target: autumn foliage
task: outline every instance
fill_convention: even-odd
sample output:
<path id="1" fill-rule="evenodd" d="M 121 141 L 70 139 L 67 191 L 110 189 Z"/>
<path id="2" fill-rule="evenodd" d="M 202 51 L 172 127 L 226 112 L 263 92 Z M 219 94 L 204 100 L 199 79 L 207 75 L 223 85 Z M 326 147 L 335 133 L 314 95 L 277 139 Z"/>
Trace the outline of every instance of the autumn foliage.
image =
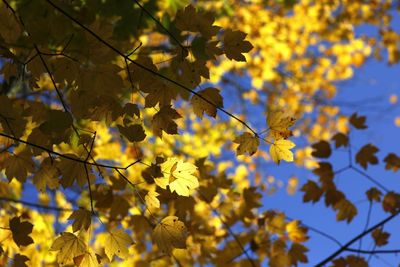
<path id="1" fill-rule="evenodd" d="M 156 0 L 86 1 L 49 0 L 44 1 L 4 0 L 0 3 L 0 171 L 0 266 L 270 266 L 368 266 L 367 254 L 380 253 L 379 248 L 390 244 L 391 233 L 384 229 L 385 224 L 396 218 L 400 210 L 400 194 L 367 172 L 372 165 L 381 165 L 385 171 L 396 173 L 400 167 L 400 158 L 395 151 L 387 151 L 383 160 L 377 156 L 378 147 L 368 142 L 356 148 L 351 141 L 369 130 L 368 119 L 355 108 L 351 114 L 344 113 L 333 101 L 340 90 L 340 82 L 348 80 L 369 60 L 386 60 L 389 65 L 398 64 L 400 35 L 390 28 L 395 5 L 389 1 L 220 1 Z M 334 178 L 348 170 L 369 180 L 368 189 L 354 188 L 372 206 L 387 214 L 345 240 L 332 255 L 320 255 L 321 262 L 309 262 L 309 255 L 320 253 L 307 243 L 316 233 L 335 240 L 331 233 L 324 233 L 297 218 L 292 218 L 281 210 L 263 208 L 265 199 L 285 184 L 288 195 L 301 194 L 304 205 L 320 203 L 336 215 L 336 220 L 350 224 L 360 214 L 354 199 Z M 275 178 L 268 171 L 287 166 L 309 170 L 314 179 L 301 177 Z M 378 36 L 356 35 L 356 27 L 369 24 L 379 29 Z M 367 236 L 373 240 L 375 249 L 366 252 L 355 245 Z M 332 159 L 339 152 L 345 153 L 340 167 Z M 385 253 L 394 254 L 397 250 L 388 249 Z"/>

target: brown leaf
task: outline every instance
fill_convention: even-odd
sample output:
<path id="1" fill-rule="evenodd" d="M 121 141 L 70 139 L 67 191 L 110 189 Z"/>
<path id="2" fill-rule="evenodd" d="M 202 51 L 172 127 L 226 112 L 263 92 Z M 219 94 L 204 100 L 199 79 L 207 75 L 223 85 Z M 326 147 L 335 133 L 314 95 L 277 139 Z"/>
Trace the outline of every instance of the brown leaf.
<path id="1" fill-rule="evenodd" d="M 357 208 L 348 200 L 344 198 L 335 204 L 334 205 L 334 209 L 337 210 L 336 218 L 338 221 L 347 220 L 348 223 L 351 222 L 353 218 L 357 215 Z"/>
<path id="2" fill-rule="evenodd" d="M 340 133 L 335 134 L 331 139 L 332 140 L 335 142 L 335 147 L 338 148 L 343 146 L 347 148 L 349 140 L 347 135 L 344 134 L 339 132 Z"/>
<path id="3" fill-rule="evenodd" d="M 323 141 L 323 140 L 317 143 L 313 144 L 312 147 L 314 149 L 312 153 L 310 154 L 314 157 L 321 158 L 328 158 L 331 154 L 331 150 L 330 145 L 327 141 Z"/>
<path id="4" fill-rule="evenodd" d="M 392 191 L 390 192 L 388 192 L 384 197 L 382 204 L 384 211 L 393 213 L 399 210 L 400 208 L 400 194 L 399 194 Z"/>
<path id="5" fill-rule="evenodd" d="M 19 182 L 24 183 L 28 174 L 29 173 L 34 171 L 34 163 L 32 160 L 32 155 L 29 149 L 23 149 L 22 151 L 18 152 L 14 152 L 13 155 L 5 160 L 4 164 L 6 167 L 5 173 L 8 180 L 10 181 L 14 178 L 16 178 Z"/>
<path id="6" fill-rule="evenodd" d="M 380 247 L 385 245 L 388 244 L 388 240 L 390 236 L 391 235 L 387 232 L 383 232 L 382 229 L 378 228 L 371 233 L 372 238 L 373 238 L 376 245 L 376 246 Z"/>
<path id="7" fill-rule="evenodd" d="M 301 187 L 303 188 L 299 189 L 304 192 L 303 198 L 303 202 L 310 202 L 310 201 L 314 203 L 318 201 L 321 197 L 323 193 L 322 189 L 318 186 L 318 184 L 313 181 L 309 180 L 308 181 L 308 182 Z"/>
<path id="8" fill-rule="evenodd" d="M 366 117 L 364 116 L 358 116 L 357 113 L 353 113 L 355 114 L 352 114 L 349 120 L 350 122 L 355 128 L 360 129 L 365 129 L 368 127 L 365 125 Z"/>
<path id="9" fill-rule="evenodd" d="M 397 172 L 400 168 L 400 157 L 393 153 L 389 153 L 384 159 L 384 161 L 386 164 L 385 169 L 388 170 L 393 170 L 393 172 Z"/>
<path id="10" fill-rule="evenodd" d="M 378 158 L 374 154 L 380 150 L 372 144 L 368 144 L 364 146 L 357 152 L 356 157 L 356 162 L 361 165 L 364 169 L 367 169 L 368 165 L 369 164 L 374 165 L 378 164 Z"/>
<path id="11" fill-rule="evenodd" d="M 198 92 L 198 95 L 193 95 L 192 99 L 191 100 L 191 105 L 192 103 L 194 113 L 200 118 L 202 118 L 204 113 L 204 112 L 208 115 L 215 118 L 217 113 L 217 108 L 222 108 L 223 106 L 223 99 L 221 95 L 220 94 L 218 89 L 211 87 L 209 87 L 205 89 Z M 209 103 L 201 98 L 202 97 L 203 97 L 209 101 L 212 103 Z"/>
<path id="12" fill-rule="evenodd" d="M 239 144 L 237 148 L 236 154 L 238 155 L 242 155 L 246 153 L 247 153 L 251 156 L 252 155 L 257 151 L 259 144 L 259 139 L 251 133 L 247 132 L 246 132 L 241 135 L 236 137 L 233 142 Z"/>
<path id="13" fill-rule="evenodd" d="M 381 200 L 381 198 L 382 192 L 377 189 L 378 188 L 373 187 L 371 188 L 367 191 L 366 192 L 367 197 L 369 201 L 373 201 L 380 202 Z"/>
<path id="14" fill-rule="evenodd" d="M 164 106 L 153 116 L 152 123 L 153 131 L 154 135 L 158 136 L 162 138 L 162 133 L 163 131 L 168 134 L 177 134 L 177 125 L 174 121 L 174 119 L 182 118 L 181 117 L 181 115 L 174 109 L 170 107 L 172 106 Z"/>
<path id="15" fill-rule="evenodd" d="M 61 181 L 60 179 L 60 184 L 65 188 L 71 187 L 74 183 L 76 180 L 80 187 L 83 187 L 87 182 L 87 177 L 84 165 L 83 163 L 77 161 L 64 158 L 60 158 L 60 160 L 56 165 L 62 176 Z M 79 159 L 76 155 L 72 154 L 68 154 L 66 155 L 70 157 L 79 160 Z M 87 165 L 87 168 L 90 175 L 91 166 Z"/>
<path id="16" fill-rule="evenodd" d="M 244 40 L 246 36 L 247 35 L 243 32 L 239 31 L 240 30 L 234 31 L 233 31 L 229 29 L 225 31 L 224 36 L 224 48 L 225 54 L 228 58 L 232 60 L 233 59 L 237 61 L 246 61 L 246 59 L 242 53 L 246 53 L 250 51 L 253 47 L 250 42 Z"/>
<path id="17" fill-rule="evenodd" d="M 126 126 L 126 127 L 118 125 L 118 128 L 121 134 L 127 138 L 130 142 L 138 142 L 143 141 L 146 137 L 146 135 L 142 125 L 138 124 L 133 124 L 135 125 Z"/>
<path id="18" fill-rule="evenodd" d="M 330 186 L 334 177 L 334 174 L 333 169 L 331 163 L 327 162 L 320 162 L 317 164 L 319 164 L 318 168 L 314 169 L 313 172 L 315 174 L 319 176 L 320 181 L 322 184 L 323 188 L 328 187 Z"/>
<path id="19" fill-rule="evenodd" d="M 367 267 L 369 266 L 365 259 L 363 257 L 359 257 L 354 255 L 350 255 L 345 258 L 342 257 L 332 261 L 333 262 L 333 266 L 331 267 Z"/>
<path id="20" fill-rule="evenodd" d="M 25 221 L 21 223 L 21 217 L 13 217 L 9 222 L 9 226 L 11 230 L 13 237 L 14 242 L 19 246 L 26 246 L 32 243 L 33 243 L 33 239 L 28 235 L 32 233 L 33 225 L 29 222 Z"/>
<path id="21" fill-rule="evenodd" d="M 335 188 L 337 187 L 333 187 L 326 191 L 325 196 L 325 203 L 327 207 L 332 206 L 334 206 L 339 202 L 344 199 L 345 199 L 345 195 L 340 191 Z"/>
<path id="22" fill-rule="evenodd" d="M 73 225 L 72 223 L 73 232 L 79 231 L 79 230 L 83 229 L 88 230 L 90 226 L 91 222 L 91 212 L 85 209 L 81 208 L 77 209 L 79 210 L 72 211 L 74 212 L 68 217 L 68 220 L 74 220 Z"/>
<path id="23" fill-rule="evenodd" d="M 13 265 L 12 263 L 11 267 L 27 267 L 29 266 L 25 263 L 30 260 L 27 256 L 19 254 L 15 254 L 13 260 Z"/>
<path id="24" fill-rule="evenodd" d="M 306 252 L 308 252 L 310 250 L 304 246 L 304 245 L 296 243 L 293 243 L 291 247 L 288 252 L 289 256 L 290 256 L 291 264 L 295 266 L 300 262 L 303 263 L 307 263 L 308 261 L 308 257 L 306 256 Z"/>

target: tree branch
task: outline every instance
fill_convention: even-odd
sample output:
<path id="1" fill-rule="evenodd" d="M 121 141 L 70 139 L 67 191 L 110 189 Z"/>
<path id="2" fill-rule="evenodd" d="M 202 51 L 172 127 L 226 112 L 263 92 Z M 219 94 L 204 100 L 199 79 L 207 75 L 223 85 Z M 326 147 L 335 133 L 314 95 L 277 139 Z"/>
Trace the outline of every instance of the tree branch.
<path id="1" fill-rule="evenodd" d="M 400 249 L 394 250 L 366 250 L 358 249 L 348 248 L 344 250 L 346 251 L 358 253 L 365 254 L 393 254 L 400 253 Z"/>
<path id="2" fill-rule="evenodd" d="M 349 246 L 356 242 L 358 240 L 371 232 L 376 229 L 382 226 L 396 217 L 400 212 L 397 212 L 383 220 L 366 230 L 361 233 L 349 241 L 336 251 L 326 258 L 316 265 L 314 266 L 319 267 L 321 267 L 337 257 L 338 255 L 347 250 L 348 250 Z"/>
<path id="3" fill-rule="evenodd" d="M 3 202 L 12 202 L 22 204 L 22 205 L 34 207 L 39 209 L 43 209 L 52 210 L 60 212 L 69 212 L 73 211 L 73 209 L 69 209 L 52 206 L 48 206 L 40 204 L 30 202 L 16 199 L 5 197 L 0 197 L 0 201 Z"/>

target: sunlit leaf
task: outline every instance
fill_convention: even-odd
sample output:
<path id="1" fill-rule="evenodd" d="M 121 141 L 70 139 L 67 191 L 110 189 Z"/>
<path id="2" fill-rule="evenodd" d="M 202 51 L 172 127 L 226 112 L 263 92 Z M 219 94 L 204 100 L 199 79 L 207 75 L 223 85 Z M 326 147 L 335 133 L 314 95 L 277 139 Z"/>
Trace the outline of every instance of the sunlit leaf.
<path id="1" fill-rule="evenodd" d="M 279 164 L 281 160 L 283 160 L 289 162 L 293 161 L 293 153 L 289 150 L 295 147 L 295 145 L 292 141 L 288 140 L 280 139 L 281 140 L 276 140 L 270 147 L 270 154 L 273 161 Z"/>
<path id="2" fill-rule="evenodd" d="M 170 255 L 174 248 L 186 248 L 186 241 L 187 231 L 186 227 L 183 222 L 182 222 L 175 216 L 168 216 L 163 219 L 155 228 L 153 232 L 153 238 L 159 249 L 165 253 Z"/>
<path id="3" fill-rule="evenodd" d="M 128 255 L 128 250 L 130 246 L 134 243 L 133 239 L 122 229 L 115 229 L 106 234 L 107 235 L 105 245 L 105 253 L 111 262 L 111 259 L 112 261 L 114 255 L 115 255 L 123 259 L 127 257 Z"/>

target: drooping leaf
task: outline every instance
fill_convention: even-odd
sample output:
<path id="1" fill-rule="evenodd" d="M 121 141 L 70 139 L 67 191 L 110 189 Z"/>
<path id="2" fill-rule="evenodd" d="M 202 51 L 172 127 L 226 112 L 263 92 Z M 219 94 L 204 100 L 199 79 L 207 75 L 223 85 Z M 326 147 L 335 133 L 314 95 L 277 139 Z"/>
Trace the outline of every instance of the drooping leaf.
<path id="1" fill-rule="evenodd" d="M 337 212 L 336 219 L 339 221 L 343 220 L 347 220 L 348 223 L 352 221 L 352 219 L 358 214 L 357 209 L 350 201 L 346 199 L 342 199 L 334 205 L 334 209 L 338 211 Z"/>
<path id="2" fill-rule="evenodd" d="M 378 159 L 375 155 L 379 150 L 378 148 L 371 144 L 368 144 L 364 146 L 357 152 L 356 157 L 356 162 L 361 165 L 364 169 L 367 169 L 368 165 L 368 164 L 373 165 L 379 164 L 378 163 Z"/>
<path id="3" fill-rule="evenodd" d="M 357 113 L 353 113 L 349 120 L 352 125 L 357 129 L 365 129 L 368 127 L 365 125 L 366 117 L 364 116 L 358 116 Z"/>
<path id="4" fill-rule="evenodd" d="M 322 189 L 318 186 L 318 184 L 313 181 L 309 180 L 307 183 L 302 186 L 301 191 L 305 192 L 304 193 L 303 198 L 303 202 L 310 202 L 310 201 L 314 203 L 318 201 L 321 197 L 323 193 Z"/>
<path id="5" fill-rule="evenodd" d="M 67 188 L 73 185 L 74 181 L 77 181 L 78 185 L 82 187 L 87 183 L 87 177 L 84 165 L 82 162 L 79 162 L 74 160 L 63 158 L 61 158 L 57 165 L 56 165 L 62 176 L 60 182 L 63 187 L 63 188 Z M 73 159 L 79 159 L 76 155 L 72 154 L 70 154 L 66 155 L 70 157 Z M 87 165 L 88 171 L 90 174 L 90 165 Z"/>
<path id="6" fill-rule="evenodd" d="M 88 230 L 91 224 L 91 216 L 92 216 L 91 212 L 85 209 L 81 208 L 78 208 L 80 209 L 74 211 L 68 218 L 68 220 L 74 220 L 73 225 L 72 223 L 73 232 L 75 232 L 81 230 L 81 229 Z"/>
<path id="7" fill-rule="evenodd" d="M 269 128 L 270 134 L 276 140 L 289 138 L 292 135 L 291 130 L 288 129 L 292 126 L 293 126 L 296 121 L 297 120 L 293 117 L 280 110 L 269 110 L 267 114 L 267 124 Z"/>
<path id="8" fill-rule="evenodd" d="M 38 190 L 43 192 L 48 188 L 52 190 L 57 189 L 59 186 L 59 171 L 56 167 L 54 163 L 53 165 L 50 158 L 46 158 L 41 164 L 40 168 L 34 175 L 32 179 L 33 184 L 35 185 Z"/>
<path id="9" fill-rule="evenodd" d="M 234 143 L 240 144 L 238 145 L 236 154 L 239 155 L 243 155 L 247 152 L 250 156 L 252 155 L 257 151 L 259 144 L 260 143 L 258 138 L 252 134 L 248 132 L 246 132 L 241 135 L 237 137 L 234 139 Z"/>
<path id="10" fill-rule="evenodd" d="M 164 106 L 153 116 L 152 123 L 153 131 L 154 135 L 155 135 L 162 138 L 162 132 L 164 132 L 168 134 L 177 134 L 177 125 L 175 121 L 173 120 L 181 118 L 181 115 L 174 109 L 170 107 L 172 106 Z"/>
<path id="11" fill-rule="evenodd" d="M 28 149 L 23 149 L 22 151 L 18 151 L 14 152 L 12 156 L 6 159 L 4 164 L 6 167 L 5 173 L 8 180 L 10 181 L 14 178 L 16 178 L 19 182 L 24 183 L 26 180 L 27 175 L 34 170 L 34 163 L 32 160 L 32 155 Z"/>
<path id="12" fill-rule="evenodd" d="M 309 249 L 304 246 L 304 245 L 296 243 L 293 243 L 290 248 L 288 252 L 288 253 L 290 257 L 291 264 L 297 266 L 297 265 L 299 262 L 304 263 L 308 263 L 308 258 L 306 254 L 309 250 Z"/>
<path id="13" fill-rule="evenodd" d="M 381 228 L 378 228 L 371 232 L 371 235 L 376 245 L 376 246 L 380 247 L 385 245 L 389 243 L 388 238 L 389 240 L 390 235 L 388 232 L 384 232 Z"/>
<path id="14" fill-rule="evenodd" d="M 381 200 L 382 192 L 376 188 L 374 187 L 371 188 L 367 191 L 366 192 L 367 197 L 369 201 L 371 201 L 380 202 Z"/>
<path id="15" fill-rule="evenodd" d="M 295 145 L 292 141 L 288 140 L 280 139 L 281 140 L 276 140 L 270 147 L 270 154 L 273 161 L 279 164 L 281 160 L 284 160 L 288 162 L 292 162 L 293 160 L 293 153 L 289 150 L 296 146 Z"/>
<path id="16" fill-rule="evenodd" d="M 84 254 L 74 257 L 73 260 L 74 264 L 79 267 L 96 267 L 100 266 L 100 262 L 98 256 L 92 252 L 90 252 L 86 251 Z"/>
<path id="17" fill-rule="evenodd" d="M 251 43 L 247 41 L 244 40 L 246 36 L 246 34 L 245 33 L 238 30 L 234 31 L 229 29 L 224 32 L 224 50 L 225 54 L 229 59 L 239 61 L 246 61 L 246 59 L 242 53 L 246 53 L 250 51 L 253 47 Z"/>
<path id="18" fill-rule="evenodd" d="M 382 206 L 384 211 L 394 213 L 399 210 L 400 210 L 400 194 L 397 193 L 393 191 L 389 191 L 384 197 L 382 202 Z"/>
<path id="19" fill-rule="evenodd" d="M 393 170 L 393 172 L 397 172 L 400 168 L 400 157 L 393 153 L 389 153 L 384 159 L 384 161 L 386 164 L 385 169 L 388 170 Z"/>
<path id="20" fill-rule="evenodd" d="M 299 221 L 298 220 L 294 220 L 286 224 L 286 230 L 288 234 L 289 239 L 293 242 L 296 243 L 300 243 L 304 242 L 308 240 L 307 231 L 307 230 L 305 227 L 301 226 Z"/>
<path id="21" fill-rule="evenodd" d="M 57 255 L 57 260 L 61 265 L 65 264 L 69 261 L 73 260 L 77 256 L 84 254 L 86 251 L 86 245 L 84 241 L 80 237 L 75 235 L 76 234 L 66 232 L 62 232 L 60 237 L 57 238 L 53 243 L 49 251 L 59 251 Z"/>
<path id="22" fill-rule="evenodd" d="M 155 191 L 151 190 L 146 194 L 145 199 L 146 205 L 150 210 L 160 208 L 160 200 L 156 197 L 160 195 Z"/>
<path id="23" fill-rule="evenodd" d="M 217 88 L 209 87 L 207 88 L 202 90 L 198 92 L 198 95 L 193 95 L 192 99 L 191 100 L 191 105 L 192 103 L 194 113 L 200 118 L 202 118 L 204 113 L 204 112 L 208 115 L 215 118 L 217 113 L 217 108 L 222 108 L 223 106 L 223 100 Z M 209 103 L 201 98 L 202 97 L 206 99 L 212 103 Z"/>
<path id="24" fill-rule="evenodd" d="M 347 135 L 344 134 L 339 132 L 340 133 L 335 134 L 331 139 L 332 140 L 335 142 L 335 147 L 338 148 L 343 146 L 347 148 L 349 140 Z"/>
<path id="25" fill-rule="evenodd" d="M 107 233 L 107 235 L 105 245 L 105 253 L 111 262 L 111 259 L 112 261 L 114 254 L 122 259 L 125 259 L 128 255 L 128 250 L 130 246 L 134 243 L 133 239 L 122 229 L 113 229 L 113 230 Z"/>
<path id="26" fill-rule="evenodd" d="M 183 222 L 182 222 L 175 216 L 168 216 L 163 219 L 155 228 L 153 232 L 153 238 L 159 249 L 170 256 L 172 251 L 175 248 L 186 248 L 186 241 L 187 231 L 186 227 Z"/>

